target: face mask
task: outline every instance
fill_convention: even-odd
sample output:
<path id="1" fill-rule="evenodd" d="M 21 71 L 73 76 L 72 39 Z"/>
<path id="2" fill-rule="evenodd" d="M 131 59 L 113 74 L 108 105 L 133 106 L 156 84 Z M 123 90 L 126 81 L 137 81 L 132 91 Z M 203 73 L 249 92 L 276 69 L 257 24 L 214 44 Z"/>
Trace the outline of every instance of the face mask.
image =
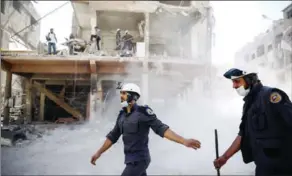
<path id="1" fill-rule="evenodd" d="M 236 89 L 237 93 L 241 96 L 246 96 L 250 91 L 250 89 L 245 89 L 244 86 L 240 86 L 240 87 Z"/>
<path id="2" fill-rule="evenodd" d="M 127 101 L 123 101 L 122 103 L 121 101 L 121 106 L 123 107 L 127 107 L 129 105 Z"/>

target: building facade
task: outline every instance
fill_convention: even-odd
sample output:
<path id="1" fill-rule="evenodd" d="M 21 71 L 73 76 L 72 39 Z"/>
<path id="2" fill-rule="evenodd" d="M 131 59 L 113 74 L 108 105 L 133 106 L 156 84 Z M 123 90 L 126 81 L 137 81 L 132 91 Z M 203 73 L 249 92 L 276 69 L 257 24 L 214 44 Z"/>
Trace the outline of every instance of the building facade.
<path id="1" fill-rule="evenodd" d="M 211 62 L 212 30 L 214 23 L 213 13 L 208 1 L 122 1 L 72 1 L 74 12 L 72 31 L 76 36 L 88 41 L 92 30 L 97 25 L 101 30 L 101 49 L 111 55 L 116 47 L 115 35 L 118 28 L 123 31 L 128 30 L 130 34 L 134 36 L 136 42 L 145 42 L 144 34 L 149 36 L 149 56 L 165 56 L 184 59 L 195 59 L 201 62 Z M 144 29 L 146 19 L 149 20 L 149 28 Z"/>
<path id="2" fill-rule="evenodd" d="M 1 48 L 5 50 L 5 49 L 9 49 L 9 43 L 14 40 L 20 41 L 25 48 L 35 50 L 39 42 L 40 30 L 40 26 L 37 21 L 40 17 L 31 1 L 21 1 L 17 0 L 9 1 L 5 1 L 1 0 L 1 27 L 2 31 Z M 29 27 L 25 29 L 25 27 Z"/>
<path id="3" fill-rule="evenodd" d="M 74 12 L 72 27 L 72 33 L 79 38 L 89 41 L 91 32 L 97 25 L 101 31 L 101 50 L 108 56 L 118 56 L 115 50 L 116 46 L 116 33 L 117 29 L 121 30 L 123 35 L 126 30 L 134 37 L 134 43 L 136 43 L 136 51 L 135 56 L 148 59 L 149 58 L 160 60 L 165 59 L 180 61 L 181 60 L 189 60 L 197 62 L 200 65 L 210 65 L 209 69 L 205 69 L 205 78 L 201 78 L 206 82 L 210 82 L 210 78 L 211 58 L 213 29 L 215 21 L 212 8 L 208 1 L 83 1 L 71 1 Z M 143 74 L 141 84 L 144 97 L 148 97 L 148 82 L 151 78 L 147 74 Z M 140 72 L 133 68 L 129 68 L 135 72 Z M 146 71 L 148 68 L 147 64 L 144 63 Z M 161 67 L 158 63 L 157 67 Z"/>
<path id="4" fill-rule="evenodd" d="M 287 80 L 291 81 L 292 57 L 292 52 L 290 46 L 292 46 L 291 40 L 292 32 L 291 28 L 292 26 L 292 19 L 291 17 L 292 5 L 290 5 L 283 10 L 283 19 L 273 21 L 273 25 L 264 33 L 262 33 L 254 38 L 253 42 L 247 44 L 235 54 L 235 62 L 234 62 L 237 67 L 241 67 L 249 69 L 260 72 L 262 70 L 266 70 L 275 71 L 276 79 L 286 82 Z"/>
<path id="5" fill-rule="evenodd" d="M 0 38 L 0 43 L 1 41 L 0 48 L 2 50 L 35 50 L 38 46 L 40 35 L 40 25 L 36 22 L 40 17 L 31 1 L 23 1 L 15 0 L 9 1 L 5 0 L 1 0 L 1 15 L 0 19 L 1 23 Z M 21 101 L 23 89 L 22 79 L 16 75 L 12 75 L 12 97 L 15 97 L 15 101 L 19 102 L 21 105 Z M 6 82 L 6 72 L 1 70 L 1 95 L 4 95 L 5 88 Z M 5 96 L 1 96 L 1 105 L 3 105 L 4 97 Z M 0 110 L 2 111 L 3 106 Z"/>

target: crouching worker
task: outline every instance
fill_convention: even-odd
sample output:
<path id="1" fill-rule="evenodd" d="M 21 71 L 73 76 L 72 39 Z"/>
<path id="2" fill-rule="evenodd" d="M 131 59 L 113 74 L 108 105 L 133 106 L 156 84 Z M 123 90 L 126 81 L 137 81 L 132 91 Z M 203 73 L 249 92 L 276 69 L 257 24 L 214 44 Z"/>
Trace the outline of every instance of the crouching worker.
<path id="1" fill-rule="evenodd" d="M 148 137 L 150 128 L 157 134 L 170 140 L 183 145 L 191 148 L 196 149 L 200 148 L 200 141 L 193 139 L 186 139 L 178 135 L 170 129 L 167 125 L 162 123 L 156 116 L 152 109 L 147 106 L 140 106 L 135 102 L 141 97 L 140 88 L 135 84 L 130 83 L 123 85 L 120 92 L 122 108 L 123 107 L 118 116 L 114 127 L 111 132 L 108 133 L 107 138 L 104 143 L 102 147 L 92 156 L 91 161 L 92 164 L 95 165 L 96 160 L 107 150 L 114 144 L 116 143 L 121 135 L 123 135 L 123 139 L 125 158 L 125 162 L 126 166 L 121 176 L 147 176 L 146 171 L 150 163 L 151 159 L 148 146 Z"/>

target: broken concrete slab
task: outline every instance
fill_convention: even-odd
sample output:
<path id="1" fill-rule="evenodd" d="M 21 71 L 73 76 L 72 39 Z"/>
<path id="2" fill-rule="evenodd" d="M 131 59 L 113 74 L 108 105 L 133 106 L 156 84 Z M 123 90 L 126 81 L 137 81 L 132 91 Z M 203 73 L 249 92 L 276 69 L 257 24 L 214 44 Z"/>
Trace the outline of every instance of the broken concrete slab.
<path id="1" fill-rule="evenodd" d="M 8 139 L 1 137 L 1 146 L 11 147 L 12 145 L 12 141 L 9 139 Z"/>

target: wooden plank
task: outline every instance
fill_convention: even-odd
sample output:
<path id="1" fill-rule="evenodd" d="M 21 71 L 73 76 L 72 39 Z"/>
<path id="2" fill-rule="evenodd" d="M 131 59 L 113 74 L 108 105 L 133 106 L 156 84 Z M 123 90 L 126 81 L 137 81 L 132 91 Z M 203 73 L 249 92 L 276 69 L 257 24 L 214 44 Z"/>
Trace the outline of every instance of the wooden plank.
<path id="1" fill-rule="evenodd" d="M 89 67 L 86 65 L 77 65 L 79 66 L 73 65 L 33 65 L 25 64 L 21 65 L 17 64 L 18 65 L 12 65 L 11 71 L 13 72 L 20 73 L 46 73 L 50 74 L 55 73 L 60 74 L 75 73 L 79 73 L 83 74 L 85 73 L 89 73 L 90 71 Z"/>
<path id="2" fill-rule="evenodd" d="M 90 75 L 88 74 L 45 74 L 37 73 L 39 74 L 34 74 L 31 78 L 34 80 L 56 80 L 54 81 L 61 80 L 90 80 Z"/>
<path id="3" fill-rule="evenodd" d="M 1 60 L 1 69 L 4 71 L 10 71 L 11 69 L 11 64 L 3 60 Z"/>
<path id="4" fill-rule="evenodd" d="M 90 60 L 90 69 L 91 73 L 96 74 L 97 73 L 96 62 L 94 60 Z"/>
<path id="5" fill-rule="evenodd" d="M 43 87 L 42 86 L 40 83 L 35 82 L 33 85 L 33 87 L 36 87 L 39 91 L 44 93 L 47 97 L 57 104 L 69 113 L 74 117 L 80 120 L 84 118 L 83 117 L 81 113 L 75 109 L 73 108 L 61 99 L 57 97 L 54 93 L 47 89 Z"/>
<path id="6" fill-rule="evenodd" d="M 152 56 L 147 59 L 143 57 L 124 57 L 102 56 L 96 56 L 92 55 L 80 56 L 81 55 L 57 56 L 53 55 L 53 56 L 31 55 L 20 55 L 16 56 L 3 56 L 3 58 L 2 59 L 10 63 L 20 62 L 24 63 L 31 62 L 35 62 L 36 64 L 45 63 L 60 62 L 64 63 L 65 62 L 69 63 L 76 62 L 88 63 L 88 61 L 93 60 L 97 63 L 97 65 L 101 63 L 108 64 L 115 64 L 121 63 L 119 64 L 136 63 L 143 63 L 141 62 L 146 61 L 149 63 L 160 63 L 164 64 L 185 65 L 202 66 L 205 64 L 204 63 L 196 60 L 195 58 L 189 59 L 177 57 L 169 57 L 165 59 L 161 59 L 161 57 L 157 56 L 154 57 Z"/>
<path id="7" fill-rule="evenodd" d="M 42 92 L 40 92 L 40 112 L 39 121 L 44 121 L 45 117 L 44 119 L 45 111 L 45 99 L 46 95 Z M 43 88 L 45 88 L 45 85 L 43 85 Z"/>
<path id="8" fill-rule="evenodd" d="M 91 85 L 91 94 L 95 94 L 97 91 L 97 81 L 98 77 L 97 79 L 97 74 L 91 74 L 91 83 L 90 81 Z"/>
<path id="9" fill-rule="evenodd" d="M 45 81 L 45 84 L 48 85 L 65 85 L 63 84 L 67 83 L 67 85 L 71 85 L 74 86 L 74 84 L 77 85 L 90 85 L 90 84 L 89 80 L 83 81 L 85 80 L 74 80 L 76 81 L 72 80 L 68 81 L 69 80 L 63 81 L 65 80 L 49 80 Z"/>
<path id="10" fill-rule="evenodd" d="M 11 50 L 1 49 L 1 55 L 4 56 L 20 55 L 27 55 L 25 54 L 30 55 L 34 54 L 36 55 L 39 53 L 36 51 L 20 50 Z"/>
<path id="11" fill-rule="evenodd" d="M 91 94 L 89 93 L 88 92 L 88 96 L 86 110 L 86 120 L 89 120 L 90 118 L 91 104 L 90 97 L 91 99 Z"/>
<path id="12" fill-rule="evenodd" d="M 90 69 L 89 65 L 47 65 L 43 64 L 41 65 L 21 64 L 15 64 L 17 65 L 12 65 L 11 71 L 14 73 L 34 73 L 53 74 L 72 74 L 76 73 L 77 74 L 90 74 Z M 122 74 L 126 73 L 126 71 L 125 67 L 114 67 L 104 66 L 106 67 L 101 67 L 97 70 L 97 74 Z"/>
<path id="13" fill-rule="evenodd" d="M 3 123 L 4 125 L 8 125 L 10 120 L 10 107 L 8 105 L 9 98 L 11 98 L 12 84 L 12 72 L 8 71 L 6 73 L 6 81 L 5 88 L 4 99 L 5 97 L 4 102 L 4 119 Z"/>
<path id="14" fill-rule="evenodd" d="M 67 83 L 65 80 L 65 83 L 59 95 L 59 96 L 64 102 L 65 91 L 67 87 Z"/>

